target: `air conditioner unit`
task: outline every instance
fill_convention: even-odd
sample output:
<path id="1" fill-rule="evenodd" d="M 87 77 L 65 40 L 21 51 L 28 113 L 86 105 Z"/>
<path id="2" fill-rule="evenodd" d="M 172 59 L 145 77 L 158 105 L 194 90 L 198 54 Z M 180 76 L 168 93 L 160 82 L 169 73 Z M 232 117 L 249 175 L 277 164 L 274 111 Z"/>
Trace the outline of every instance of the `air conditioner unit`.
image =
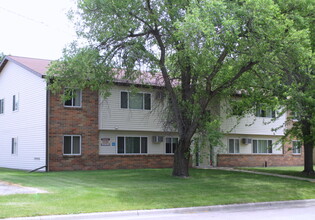
<path id="1" fill-rule="evenodd" d="M 252 143 L 252 139 L 248 138 L 243 138 L 242 141 L 243 144 L 251 144 Z"/>
<path id="2" fill-rule="evenodd" d="M 163 142 L 163 136 L 152 136 L 152 142 L 154 143 L 158 143 Z"/>

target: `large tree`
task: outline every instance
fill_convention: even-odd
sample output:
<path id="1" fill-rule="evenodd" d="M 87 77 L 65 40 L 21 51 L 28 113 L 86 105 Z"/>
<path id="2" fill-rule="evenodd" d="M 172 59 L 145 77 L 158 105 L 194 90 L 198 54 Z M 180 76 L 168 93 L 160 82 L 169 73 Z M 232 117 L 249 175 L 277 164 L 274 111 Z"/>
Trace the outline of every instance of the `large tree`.
<path id="1" fill-rule="evenodd" d="M 208 105 L 216 105 L 220 96 L 233 94 L 237 88 L 247 89 L 255 79 L 267 78 L 267 73 L 278 71 L 280 67 L 271 62 L 290 44 L 299 43 L 299 39 L 292 37 L 294 30 L 291 25 L 291 21 L 281 14 L 278 5 L 272 0 L 172 0 L 78 0 L 78 10 L 71 15 L 77 23 L 77 32 L 79 37 L 85 39 L 82 47 L 77 43 L 66 49 L 62 58 L 51 66 L 49 75 L 55 79 L 49 88 L 57 90 L 65 86 L 82 87 L 88 87 L 95 90 L 108 91 L 108 86 L 119 70 L 124 70 L 125 77 L 137 77 L 142 74 L 143 70 L 162 75 L 165 88 L 170 99 L 169 109 L 172 114 L 174 125 L 178 130 L 179 136 L 179 146 L 174 154 L 173 176 L 188 177 L 188 171 L 192 139 L 198 129 L 202 130 L 212 116 Z"/>
<path id="2" fill-rule="evenodd" d="M 294 113 L 289 117 L 289 121 L 296 119 L 289 130 L 287 130 L 287 136 L 294 137 L 300 139 L 304 146 L 304 168 L 303 172 L 307 174 L 314 174 L 313 163 L 313 149 L 315 145 L 315 70 L 315 60 L 314 56 L 315 50 L 315 0 L 278 0 L 281 12 L 293 22 L 291 25 L 296 29 L 296 33 L 300 32 L 304 32 L 305 34 L 298 36 L 302 43 L 295 48 L 296 45 L 292 45 L 282 52 L 287 56 L 278 60 L 280 65 L 282 66 L 282 73 L 279 79 L 282 82 L 273 88 L 280 99 L 280 103 L 286 107 L 285 110 Z"/>

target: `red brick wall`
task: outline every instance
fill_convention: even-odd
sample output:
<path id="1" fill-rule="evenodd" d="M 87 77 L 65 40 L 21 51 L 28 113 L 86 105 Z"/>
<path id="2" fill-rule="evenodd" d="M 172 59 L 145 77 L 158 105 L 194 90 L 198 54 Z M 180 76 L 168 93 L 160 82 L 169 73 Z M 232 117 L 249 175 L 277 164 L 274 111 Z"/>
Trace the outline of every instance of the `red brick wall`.
<path id="1" fill-rule="evenodd" d="M 82 108 L 72 108 L 64 107 L 59 95 L 50 95 L 49 129 L 49 171 L 72 170 L 84 170 L 107 169 L 125 169 L 148 168 L 165 168 L 172 167 L 173 163 L 173 155 L 99 155 L 99 145 L 98 140 L 99 136 L 98 123 L 98 93 L 87 90 L 82 91 Z M 81 155 L 77 156 L 69 156 L 63 155 L 63 135 L 81 135 L 82 139 Z"/>
<path id="2" fill-rule="evenodd" d="M 291 146 L 286 145 L 284 149 L 284 154 L 228 154 L 218 154 L 218 162 L 217 166 L 222 167 L 261 167 L 265 165 L 265 162 L 267 162 L 267 166 L 300 166 L 304 164 L 304 156 L 303 149 L 301 149 L 301 153 L 300 155 L 296 155 L 292 154 L 292 150 L 288 150 Z"/>

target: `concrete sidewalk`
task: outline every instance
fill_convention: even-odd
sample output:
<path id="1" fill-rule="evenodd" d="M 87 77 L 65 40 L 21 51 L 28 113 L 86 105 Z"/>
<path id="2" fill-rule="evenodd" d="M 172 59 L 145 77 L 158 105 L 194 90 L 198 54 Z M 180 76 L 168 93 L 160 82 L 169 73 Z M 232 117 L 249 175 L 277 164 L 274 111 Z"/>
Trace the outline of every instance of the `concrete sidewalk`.
<path id="1" fill-rule="evenodd" d="M 176 214 L 187 214 L 208 212 L 229 211 L 238 211 L 264 209 L 278 209 L 286 207 L 287 208 L 306 207 L 315 206 L 315 198 L 310 200 L 302 200 L 282 201 L 270 202 L 252 203 L 240 204 L 222 205 L 210 206 L 194 207 L 180 208 L 166 209 L 144 210 L 122 211 L 111 212 L 89 213 L 82 214 L 60 215 L 42 216 L 32 217 L 10 218 L 5 219 L 8 220 L 66 220 L 70 219 L 83 220 L 87 219 L 88 220 L 111 219 L 125 219 L 136 217 L 143 219 L 150 219 L 150 216 L 158 219 L 158 216 L 162 216 Z"/>
<path id="2" fill-rule="evenodd" d="M 240 169 L 225 167 L 213 167 L 208 169 L 215 169 L 231 171 L 240 172 L 256 174 L 263 175 L 279 177 L 284 178 L 300 180 L 304 181 L 308 181 L 314 183 L 315 183 L 315 179 L 299 177 L 286 175 L 270 173 L 255 171 L 244 170 Z"/>
<path id="3" fill-rule="evenodd" d="M 42 190 L 35 188 L 29 187 L 25 187 L 20 185 L 7 182 L 3 181 L 0 181 L 0 196 L 3 195 L 20 194 L 25 194 L 42 193 L 47 193 L 47 191 Z"/>

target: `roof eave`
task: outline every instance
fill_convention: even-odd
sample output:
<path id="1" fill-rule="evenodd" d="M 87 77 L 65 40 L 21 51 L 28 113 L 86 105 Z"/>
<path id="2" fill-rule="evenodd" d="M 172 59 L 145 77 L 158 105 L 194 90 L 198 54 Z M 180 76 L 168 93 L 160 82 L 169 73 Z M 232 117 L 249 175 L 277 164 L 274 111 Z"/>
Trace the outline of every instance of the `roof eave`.
<path id="1" fill-rule="evenodd" d="M 37 76 L 41 78 L 44 78 L 44 75 L 36 71 L 35 71 L 32 69 L 17 61 L 13 59 L 8 56 L 6 56 L 3 60 L 0 65 L 0 72 L 1 72 L 7 63 L 9 61 L 10 61 L 23 68 L 27 70 Z"/>

